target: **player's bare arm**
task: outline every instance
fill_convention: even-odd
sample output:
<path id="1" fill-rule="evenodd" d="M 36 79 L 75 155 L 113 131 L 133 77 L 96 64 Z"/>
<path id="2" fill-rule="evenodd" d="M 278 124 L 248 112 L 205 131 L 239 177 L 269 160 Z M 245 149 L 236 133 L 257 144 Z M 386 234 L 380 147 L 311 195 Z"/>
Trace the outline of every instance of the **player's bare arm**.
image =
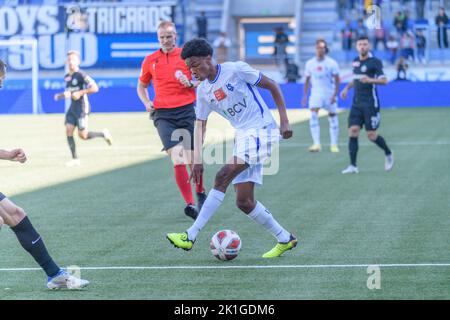
<path id="1" fill-rule="evenodd" d="M 147 89 L 149 85 L 149 84 L 142 83 L 141 81 L 138 81 L 137 92 L 139 98 L 145 107 L 148 113 L 149 112 L 153 112 L 154 110 L 153 102 L 150 99 L 149 94 Z"/>
<path id="2" fill-rule="evenodd" d="M 348 92 L 352 87 L 353 89 L 354 82 L 353 84 L 353 80 L 349 82 L 346 86 L 341 93 L 341 97 L 344 101 L 347 98 Z"/>
<path id="3" fill-rule="evenodd" d="M 360 78 L 360 80 L 362 83 L 373 84 L 381 85 L 385 85 L 389 82 L 388 81 L 386 77 L 378 78 L 372 78 L 365 76 L 364 76 Z"/>
<path id="4" fill-rule="evenodd" d="M 206 131 L 206 127 L 207 121 L 205 120 L 196 120 L 195 124 L 194 133 L 194 163 L 190 179 L 192 179 L 196 182 L 199 181 L 203 173 L 204 169 L 203 167 L 202 152 L 204 141 Z"/>
<path id="5" fill-rule="evenodd" d="M 292 137 L 293 133 L 292 129 L 291 129 L 287 115 L 285 101 L 280 88 L 276 82 L 269 78 L 263 75 L 261 80 L 258 86 L 262 88 L 267 89 L 270 91 L 273 98 L 277 106 L 280 118 L 280 132 L 284 139 L 288 139 Z"/>
<path id="6" fill-rule="evenodd" d="M 66 99 L 71 98 L 72 94 L 69 90 L 65 91 L 61 93 L 55 94 L 54 96 L 54 100 L 57 101 L 64 99 Z"/>
<path id="7" fill-rule="evenodd" d="M 310 84 L 310 76 L 307 76 L 305 80 L 303 91 L 302 106 L 305 107 L 306 107 L 307 102 L 307 98 L 309 90 Z"/>
<path id="8" fill-rule="evenodd" d="M 331 98 L 331 99 L 330 103 L 332 104 L 336 102 L 336 98 L 338 97 L 340 85 L 340 79 L 339 75 L 335 75 L 334 77 L 335 85 L 335 90 Z"/>
<path id="9" fill-rule="evenodd" d="M 72 96 L 71 94 L 72 99 L 76 101 L 80 99 L 83 96 L 89 94 L 97 93 L 99 90 L 99 89 L 98 85 L 94 82 L 93 82 L 85 89 L 83 89 L 78 91 L 72 92 Z"/>
<path id="10" fill-rule="evenodd" d="M 21 163 L 24 163 L 27 159 L 25 153 L 22 149 L 14 149 L 10 151 L 4 150 L 0 150 L 0 159 L 4 160 L 17 161 Z"/>

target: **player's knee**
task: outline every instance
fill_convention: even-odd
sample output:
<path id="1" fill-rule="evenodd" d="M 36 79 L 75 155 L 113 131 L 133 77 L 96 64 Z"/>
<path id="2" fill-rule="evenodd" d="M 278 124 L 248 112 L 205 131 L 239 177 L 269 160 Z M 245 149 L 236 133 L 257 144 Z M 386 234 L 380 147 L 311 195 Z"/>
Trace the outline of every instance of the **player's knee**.
<path id="1" fill-rule="evenodd" d="M 359 133 L 359 129 L 357 128 L 353 128 L 353 127 L 349 129 L 349 136 L 352 137 L 358 137 Z"/>
<path id="2" fill-rule="evenodd" d="M 81 139 L 86 140 L 88 139 L 88 134 L 85 132 L 79 132 L 78 134 Z"/>
<path id="3" fill-rule="evenodd" d="M 7 213 L 9 213 L 9 221 L 10 226 L 15 226 L 21 221 L 25 218 L 26 214 L 24 210 L 21 208 L 17 206 L 16 205 L 12 211 Z"/>
<path id="4" fill-rule="evenodd" d="M 215 188 L 221 190 L 223 190 L 227 188 L 230 182 L 230 180 L 231 174 L 227 168 L 223 168 L 217 172 L 215 179 Z"/>
<path id="5" fill-rule="evenodd" d="M 249 214 L 254 209 L 256 205 L 255 201 L 251 198 L 247 197 L 248 198 L 237 198 L 236 200 L 236 204 L 238 208 L 246 214 Z"/>
<path id="6" fill-rule="evenodd" d="M 367 135 L 368 139 L 372 141 L 372 142 L 376 140 L 377 138 L 378 137 L 376 132 L 367 132 Z"/>

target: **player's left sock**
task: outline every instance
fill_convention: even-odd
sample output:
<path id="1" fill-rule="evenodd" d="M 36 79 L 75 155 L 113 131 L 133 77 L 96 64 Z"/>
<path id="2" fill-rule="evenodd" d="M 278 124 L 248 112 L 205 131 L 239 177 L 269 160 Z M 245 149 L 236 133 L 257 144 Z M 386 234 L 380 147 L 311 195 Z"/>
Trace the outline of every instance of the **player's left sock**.
<path id="1" fill-rule="evenodd" d="M 102 132 L 97 132 L 89 131 L 87 137 L 87 139 L 91 139 L 99 137 L 104 137 L 104 133 Z"/>
<path id="2" fill-rule="evenodd" d="M 330 140 L 331 144 L 332 145 L 336 145 L 338 144 L 339 126 L 339 122 L 338 117 L 339 116 L 336 115 L 328 117 L 329 121 Z"/>
<path id="3" fill-rule="evenodd" d="M 388 146 L 387 145 L 383 137 L 379 135 L 378 135 L 376 140 L 374 141 L 373 142 L 382 149 L 384 150 L 385 154 L 386 155 L 390 155 L 392 153 Z"/>
<path id="4" fill-rule="evenodd" d="M 278 223 L 270 212 L 261 203 L 257 201 L 256 206 L 253 211 L 247 215 L 256 222 L 261 225 L 274 236 L 277 238 L 278 242 L 284 243 L 289 241 L 290 237 L 290 233 L 286 230 Z"/>
<path id="5" fill-rule="evenodd" d="M 225 195 L 225 193 L 215 189 L 211 189 L 204 203 L 200 212 L 193 225 L 187 230 L 188 238 L 189 240 L 194 241 L 200 231 L 206 224 L 215 213 L 223 202 Z"/>
<path id="6" fill-rule="evenodd" d="M 358 166 L 356 164 L 358 150 L 359 146 L 358 139 L 357 137 L 350 137 L 349 140 L 349 152 L 351 165 L 356 166 L 354 167 Z"/>
<path id="7" fill-rule="evenodd" d="M 318 112 L 315 112 L 311 111 L 310 121 L 309 122 L 311 135 L 313 140 L 314 145 L 320 145 L 320 128 L 319 121 Z"/>
<path id="8" fill-rule="evenodd" d="M 32 255 L 35 260 L 42 268 L 49 277 L 53 277 L 60 271 L 60 267 L 56 264 L 50 256 L 41 237 L 38 233 L 34 228 L 27 216 L 17 225 L 11 228 L 16 235 L 20 243 L 24 249 Z"/>
<path id="9" fill-rule="evenodd" d="M 67 136 L 67 139 L 72 156 L 73 159 L 77 159 L 76 147 L 75 143 L 74 138 L 73 136 Z"/>

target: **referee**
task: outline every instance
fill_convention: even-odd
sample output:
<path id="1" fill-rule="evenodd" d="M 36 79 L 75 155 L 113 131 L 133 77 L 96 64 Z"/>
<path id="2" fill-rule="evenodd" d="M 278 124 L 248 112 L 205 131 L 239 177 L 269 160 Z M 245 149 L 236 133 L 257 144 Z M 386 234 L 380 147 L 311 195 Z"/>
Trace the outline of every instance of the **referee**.
<path id="1" fill-rule="evenodd" d="M 349 116 L 348 123 L 350 165 L 341 173 L 345 174 L 358 173 L 359 171 L 357 166 L 358 138 L 360 130 L 364 124 L 368 139 L 373 142 L 385 152 L 385 170 L 389 171 L 393 168 L 394 162 L 393 152 L 388 147 L 383 137 L 377 134 L 377 130 L 380 124 L 380 105 L 376 85 L 386 85 L 388 81 L 384 74 L 381 61 L 370 54 L 370 46 L 368 38 L 365 35 L 357 39 L 356 46 L 359 56 L 353 60 L 353 74 L 354 78 L 344 89 L 341 93 L 341 98 L 346 99 L 349 89 L 354 87 L 354 94 L 353 101 Z"/>
<path id="2" fill-rule="evenodd" d="M 176 41 L 177 35 L 175 25 L 168 21 L 162 21 L 159 25 L 157 31 L 160 49 L 145 58 L 142 64 L 137 90 L 138 96 L 150 114 L 161 140 L 163 147 L 173 162 L 175 179 L 179 189 L 186 203 L 185 214 L 195 220 L 206 197 L 203 185 L 203 178 L 196 182 L 196 191 L 198 203 L 198 208 L 196 208 L 192 190 L 186 165 L 192 166 L 193 135 L 196 117 L 194 107 L 194 103 L 196 99 L 195 88 L 199 83 L 192 80 L 192 76 L 185 63 L 181 58 L 181 48 L 176 47 Z M 152 82 L 155 93 L 154 101 L 150 100 L 147 88 Z"/>

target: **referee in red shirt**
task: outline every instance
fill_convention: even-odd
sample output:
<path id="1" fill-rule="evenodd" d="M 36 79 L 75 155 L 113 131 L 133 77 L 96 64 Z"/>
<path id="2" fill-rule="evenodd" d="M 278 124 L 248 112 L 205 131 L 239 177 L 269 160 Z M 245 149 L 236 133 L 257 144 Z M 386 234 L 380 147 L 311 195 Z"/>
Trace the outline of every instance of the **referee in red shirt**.
<path id="1" fill-rule="evenodd" d="M 161 48 L 145 58 L 142 64 L 137 90 L 138 95 L 153 120 L 165 150 L 173 162 L 175 179 L 182 195 L 186 203 L 185 214 L 195 220 L 206 197 L 202 178 L 196 185 L 196 190 L 198 202 L 198 209 L 196 208 L 186 166 L 188 163 L 192 167 L 194 129 L 196 117 L 194 107 L 194 103 L 196 99 L 195 88 L 199 83 L 192 80 L 191 74 L 185 63 L 181 58 L 181 48 L 176 47 L 176 39 L 177 35 L 175 25 L 168 21 L 164 21 L 159 24 L 157 31 L 158 38 Z M 150 100 L 147 88 L 153 82 L 155 94 L 154 102 Z"/>

